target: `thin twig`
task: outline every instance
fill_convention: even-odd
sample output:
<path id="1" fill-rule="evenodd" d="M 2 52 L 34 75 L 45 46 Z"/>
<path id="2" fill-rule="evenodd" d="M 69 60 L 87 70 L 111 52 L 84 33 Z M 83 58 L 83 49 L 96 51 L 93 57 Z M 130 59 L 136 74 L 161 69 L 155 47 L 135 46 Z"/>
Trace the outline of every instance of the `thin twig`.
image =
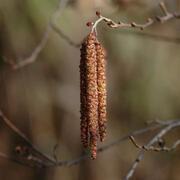
<path id="1" fill-rule="evenodd" d="M 178 140 L 172 145 L 173 146 L 169 148 L 164 146 L 163 147 L 159 147 L 151 146 L 147 147 L 146 145 L 142 145 L 142 146 L 138 144 L 133 136 L 131 136 L 129 137 L 131 141 L 135 146 L 136 147 L 139 149 L 141 149 L 147 151 L 152 151 L 159 152 L 163 151 L 168 152 L 173 150 L 177 148 L 177 147 L 180 143 L 180 140 Z"/>
<path id="2" fill-rule="evenodd" d="M 27 58 L 23 59 L 19 59 L 17 63 L 12 64 L 12 68 L 14 69 L 18 69 L 34 62 L 34 60 L 35 62 L 40 53 L 44 48 L 46 45 L 49 38 L 49 36 L 51 28 L 50 24 L 47 25 L 49 26 L 47 26 L 42 38 L 38 45 L 37 45 L 31 54 Z"/>
<path id="3" fill-rule="evenodd" d="M 21 161 L 17 158 L 13 157 L 2 152 L 0 152 L 0 158 L 4 158 L 3 159 L 11 161 L 18 164 L 22 166 L 31 167 L 29 168 L 34 168 L 35 166 L 30 164 L 23 161 Z"/>
<path id="4" fill-rule="evenodd" d="M 47 43 L 49 38 L 50 32 L 52 29 L 52 22 L 56 20 L 60 15 L 68 2 L 68 0 L 60 0 L 58 4 L 58 6 L 54 13 L 52 15 L 49 21 L 42 37 L 39 43 L 34 49 L 30 55 L 26 58 L 25 59 L 21 59 L 17 60 L 17 63 L 7 60 L 7 58 L 5 58 L 5 62 L 9 64 L 14 69 L 18 69 L 34 62 L 38 59 L 37 58 L 41 52 L 45 47 Z M 63 38 L 65 35 L 63 37 L 63 32 L 62 34 L 61 34 Z"/>
<path id="5" fill-rule="evenodd" d="M 161 41 L 165 42 L 172 43 L 180 44 L 180 37 L 171 37 L 163 35 L 159 35 L 145 32 L 135 31 L 131 31 L 123 30 L 121 31 L 113 31 L 113 33 L 120 33 L 120 34 L 122 33 L 124 35 L 131 35 L 140 37 L 144 38 L 153 39 L 151 40 Z"/>
<path id="6" fill-rule="evenodd" d="M 140 24 L 133 22 L 129 23 L 125 23 L 121 21 L 120 21 L 117 23 L 114 21 L 108 18 L 101 15 L 100 12 L 96 12 L 97 17 L 98 15 L 98 21 L 97 19 L 92 27 L 92 31 L 96 31 L 96 28 L 99 23 L 103 21 L 110 27 L 113 28 L 136 28 L 142 30 L 143 30 L 148 27 L 152 25 L 157 22 L 159 22 L 163 23 L 172 19 L 175 18 L 175 19 L 180 17 L 180 13 L 172 13 L 168 12 L 166 7 L 164 3 L 162 1 L 159 5 L 164 15 L 162 16 L 157 16 L 154 18 L 148 18 L 146 22 L 144 24 Z"/>
<path id="7" fill-rule="evenodd" d="M 66 166 L 70 166 L 75 165 L 79 163 L 83 160 L 89 157 L 89 154 L 84 154 L 77 158 L 71 160 L 59 161 L 55 160 L 51 158 L 47 155 L 38 150 L 22 132 L 0 111 L 0 116 L 1 118 L 7 126 L 8 128 L 14 132 L 26 142 L 32 149 L 33 150 L 38 154 L 44 159 L 48 161 L 48 163 L 38 158 L 37 158 L 31 154 L 27 154 L 29 155 L 24 159 L 34 161 L 34 163 L 37 163 L 37 166 L 46 167 Z M 168 124 L 157 124 L 144 128 L 134 131 L 130 133 L 129 134 L 117 139 L 106 145 L 102 147 L 98 148 L 98 153 L 100 153 L 107 150 L 116 145 L 128 139 L 130 135 L 131 136 L 135 136 L 151 131 L 161 128 L 168 125 L 172 123 L 174 121 L 169 121 Z M 14 158 L 7 156 L 2 157 L 10 160 L 12 159 L 14 162 Z M 16 160 L 15 158 L 15 162 L 18 162 L 17 158 Z M 21 151 L 21 146 L 20 149 Z M 0 156 L 1 158 L 1 153 Z"/>
<path id="8" fill-rule="evenodd" d="M 57 156 L 57 152 L 56 152 L 58 148 L 58 144 L 56 144 L 53 149 L 53 156 L 56 163 L 57 165 L 58 160 Z"/>
<path id="9" fill-rule="evenodd" d="M 24 164 L 27 166 L 34 167 L 49 167 L 70 166 L 78 164 L 83 160 L 88 158 L 90 154 L 84 154 L 74 159 L 68 160 L 62 161 L 64 160 L 59 161 L 55 160 L 47 155 L 43 153 L 32 144 L 25 134 L 20 131 L 0 110 L 0 116 L 1 118 L 8 128 L 18 135 L 21 138 L 31 147 L 32 151 L 36 151 L 34 152 L 40 157 L 36 157 L 36 156 L 32 154 L 28 154 L 25 158 L 25 160 L 30 161 L 30 160 L 36 164 L 34 165 L 30 164 L 20 161 L 20 159 L 11 157 L 3 153 L 0 153 L 0 157 L 10 160 L 11 160 L 17 163 Z M 136 136 L 142 134 L 162 128 L 163 128 L 158 136 L 158 133 L 154 138 L 150 145 L 149 143 L 147 146 L 148 147 L 152 145 L 156 142 L 164 135 L 169 131 L 178 126 L 180 126 L 180 121 L 178 120 L 169 120 L 162 123 L 153 124 L 145 128 L 140 129 L 132 132 L 105 145 L 99 148 L 98 149 L 98 153 L 104 152 L 105 151 L 119 144 L 124 141 L 129 139 L 130 136 Z M 179 144 L 179 140 L 173 145 L 172 149 L 176 148 Z M 44 159 L 46 160 L 44 162 L 43 158 Z"/>
<path id="10" fill-rule="evenodd" d="M 180 126 L 180 120 L 177 120 L 173 122 L 168 125 L 159 132 L 147 143 L 146 147 L 148 148 L 150 147 L 157 142 L 158 142 L 159 138 L 160 139 L 170 131 Z M 136 169 L 138 165 L 142 160 L 144 157 L 144 155 L 146 151 L 144 151 L 144 149 L 140 151 L 136 159 L 133 163 L 128 172 L 125 178 L 124 179 L 124 180 L 128 180 L 133 176 Z M 174 146 L 176 147 L 179 143 L 179 142 L 178 140 L 176 145 L 176 142 Z"/>
<path id="11" fill-rule="evenodd" d="M 151 123 L 160 124 L 168 125 L 173 121 L 178 121 L 178 119 L 176 120 L 164 120 L 156 119 L 154 120 L 145 122 L 148 124 L 153 124 Z"/>
<path id="12" fill-rule="evenodd" d="M 4 114 L 0 109 L 0 117 L 1 119 L 9 129 L 19 136 L 19 137 L 25 141 L 25 143 L 27 143 L 36 153 L 37 154 L 42 157 L 47 161 L 47 163 L 51 164 L 55 164 L 55 161 L 50 157 L 42 152 L 36 147 L 32 143 L 23 132 L 14 125 Z"/>
<path id="13" fill-rule="evenodd" d="M 66 35 L 61 31 L 62 30 L 58 28 L 60 27 L 58 27 L 53 23 L 52 22 L 51 27 L 54 31 L 55 32 L 63 39 L 70 45 L 76 48 L 79 48 L 80 47 L 82 42 L 78 43 L 77 43 L 73 41 Z"/>
<path id="14" fill-rule="evenodd" d="M 38 59 L 37 58 L 46 45 L 49 38 L 50 31 L 52 30 L 55 32 L 69 44 L 74 47 L 79 48 L 81 43 L 76 43 L 73 41 L 66 35 L 56 26 L 54 22 L 56 21 L 65 5 L 67 4 L 68 0 L 60 0 L 59 3 L 57 10 L 54 12 L 48 24 L 40 42 L 35 48 L 32 52 L 27 58 L 18 60 L 17 63 L 7 60 L 7 58 L 4 58 L 4 61 L 10 65 L 14 69 L 18 69 L 34 62 Z M 101 15 L 99 12 L 97 13 L 98 19 L 94 24 L 92 28 L 92 31 L 96 31 L 96 28 L 98 24 L 102 21 L 106 22 L 107 25 L 112 28 L 136 28 L 142 30 L 152 25 L 156 22 L 160 22 L 163 23 L 171 19 L 176 18 L 180 18 L 180 13 L 170 13 L 163 2 L 162 1 L 159 5 L 164 15 L 164 16 L 159 17 L 159 16 L 154 17 L 156 18 L 148 18 L 146 22 L 143 24 L 139 24 L 134 22 L 128 23 L 121 22 L 121 21 L 117 23 L 110 19 Z M 166 41 L 175 42 L 179 42 L 179 40 L 177 39 L 171 39 L 167 37 L 161 38 L 157 36 L 149 35 L 149 37 L 160 39 L 162 39 Z"/>
<path id="15" fill-rule="evenodd" d="M 133 131 L 124 136 L 112 141 L 112 142 L 109 143 L 103 146 L 98 148 L 97 152 L 100 153 L 105 151 L 115 146 L 116 146 L 121 143 L 128 139 L 130 135 L 136 136 L 152 131 L 156 130 L 165 126 L 166 125 L 159 124 L 158 124 L 144 128 Z M 88 154 L 84 154 L 79 157 L 71 160 L 59 161 L 57 164 L 57 166 L 70 166 L 78 164 L 83 160 L 84 160 L 91 156 Z"/>

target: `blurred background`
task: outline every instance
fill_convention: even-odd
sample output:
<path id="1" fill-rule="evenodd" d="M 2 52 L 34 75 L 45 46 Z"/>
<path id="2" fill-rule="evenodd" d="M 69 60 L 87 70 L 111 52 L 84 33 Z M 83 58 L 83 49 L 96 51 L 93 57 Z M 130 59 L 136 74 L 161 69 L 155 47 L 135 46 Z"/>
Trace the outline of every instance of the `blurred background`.
<path id="1" fill-rule="evenodd" d="M 83 150 L 80 140 L 80 116 L 79 112 L 80 104 L 79 74 L 80 48 L 71 45 L 60 35 L 50 28 L 46 45 L 40 53 L 35 62 L 14 71 L 13 69 L 3 61 L 6 60 L 17 63 L 30 55 L 41 39 L 47 29 L 48 22 L 58 7 L 59 0 L 0 0 L 0 108 L 13 123 L 24 132 L 41 151 L 53 157 L 53 147 L 58 143 L 57 156 L 59 160 L 71 159 L 80 156 Z M 155 24 L 142 32 L 133 30 L 121 29 L 111 29 L 102 23 L 98 27 L 98 38 L 107 50 L 108 108 L 108 135 L 106 141 L 99 146 L 106 144 L 119 137 L 144 126 L 145 122 L 157 119 L 166 120 L 180 118 L 180 86 L 179 82 L 180 72 L 180 34 L 180 21 L 172 20 L 164 24 Z M 97 160 L 86 160 L 75 166 L 44 169 L 31 169 L 0 158 L 0 179 L 9 180 L 60 180 L 93 180 L 118 180 L 122 179 L 137 156 L 138 151 L 131 142 L 126 141 L 99 154 Z M 77 44 L 81 42 L 91 29 L 86 26 L 87 21 L 92 21 L 96 20 L 95 11 L 99 10 L 103 15 L 117 21 L 144 23 L 147 18 L 162 14 L 158 6 L 159 0 L 63 0 L 60 14 L 56 16 L 54 23 L 67 37 Z M 180 180 L 180 158 L 178 149 L 173 153 L 147 153 L 144 160 L 139 165 L 132 179 L 163 180 Z M 0 151 L 13 156 L 15 147 L 21 143 L 21 139 L 5 127 L 2 121 L 0 121 Z M 180 11 L 180 0 L 165 0 L 169 11 Z M 180 136 L 180 132 L 176 130 L 167 137 L 170 145 Z M 152 135 L 148 133 L 137 138 L 138 142 L 142 144 L 147 142 Z M 159 38 L 155 36 L 164 36 L 177 39 L 170 41 Z M 139 33 L 147 33 L 153 36 L 147 36 Z"/>

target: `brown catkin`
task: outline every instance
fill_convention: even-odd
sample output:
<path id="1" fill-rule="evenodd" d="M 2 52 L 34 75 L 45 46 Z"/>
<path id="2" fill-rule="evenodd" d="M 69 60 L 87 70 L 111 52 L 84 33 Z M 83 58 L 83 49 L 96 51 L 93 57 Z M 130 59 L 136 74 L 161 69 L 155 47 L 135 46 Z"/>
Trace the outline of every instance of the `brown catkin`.
<path id="1" fill-rule="evenodd" d="M 87 114 L 88 122 L 90 137 L 90 146 L 92 160 L 96 158 L 97 145 L 98 135 L 98 99 L 97 80 L 97 66 L 96 53 L 96 49 L 95 44 L 97 40 L 95 35 L 94 33 L 90 33 L 87 38 L 86 41 L 87 45 L 86 52 L 87 52 L 86 56 L 87 62 L 86 60 L 86 65 L 87 85 Z"/>
<path id="2" fill-rule="evenodd" d="M 98 41 L 95 33 L 90 33 L 82 44 L 81 50 L 80 71 L 80 86 L 81 94 L 80 92 L 81 110 L 80 109 L 81 117 L 81 139 L 82 143 L 85 148 L 89 147 L 90 149 L 92 159 L 95 159 L 97 155 L 97 147 L 99 136 L 101 141 L 103 141 L 106 134 L 106 87 L 105 64 L 105 51 Z"/>
<path id="3" fill-rule="evenodd" d="M 86 78 L 86 43 L 85 41 L 82 45 L 81 49 L 81 53 L 80 66 L 80 94 L 80 104 L 81 122 L 80 127 L 81 125 L 81 140 L 84 147 L 87 148 L 88 146 L 88 127 L 87 114 L 86 99 L 87 95 L 86 88 L 87 90 L 86 83 L 87 85 Z"/>
<path id="4" fill-rule="evenodd" d="M 107 97 L 106 86 L 106 54 L 105 50 L 99 42 L 96 43 L 96 47 L 97 65 L 97 75 L 98 93 L 98 111 L 99 119 L 98 117 L 99 128 L 100 140 L 103 141 L 104 141 L 106 134 L 107 119 L 106 114 L 107 114 L 106 109 L 107 104 L 106 101 Z"/>

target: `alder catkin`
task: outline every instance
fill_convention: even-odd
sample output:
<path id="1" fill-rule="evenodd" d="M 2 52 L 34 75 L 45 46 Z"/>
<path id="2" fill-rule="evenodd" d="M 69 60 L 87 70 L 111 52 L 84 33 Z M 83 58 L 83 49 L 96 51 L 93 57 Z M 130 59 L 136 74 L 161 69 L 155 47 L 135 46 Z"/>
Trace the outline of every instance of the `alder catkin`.
<path id="1" fill-rule="evenodd" d="M 98 93 L 98 111 L 99 119 L 98 117 L 99 128 L 100 140 L 103 141 L 104 141 L 106 134 L 107 119 L 106 114 L 107 114 L 106 109 L 107 104 L 106 103 L 107 96 L 106 87 L 106 54 L 105 50 L 99 42 L 96 43 L 96 47 L 97 65 L 97 75 Z"/>
<path id="2" fill-rule="evenodd" d="M 81 53 L 80 66 L 79 65 L 80 69 L 80 110 L 81 118 L 80 116 L 81 121 L 81 125 L 80 123 L 81 129 L 81 140 L 84 147 L 87 148 L 88 146 L 88 129 L 87 112 L 86 102 L 87 92 L 86 88 L 87 90 L 86 83 L 87 85 L 86 78 L 86 43 L 85 41 L 82 45 L 81 50 L 80 48 Z"/>
<path id="3" fill-rule="evenodd" d="M 97 80 L 97 66 L 96 51 L 96 47 L 95 45 L 96 41 L 96 37 L 94 33 L 90 33 L 87 38 L 86 42 L 87 42 L 86 46 L 87 44 L 86 53 L 87 51 L 86 57 L 87 61 L 86 61 L 87 89 L 87 114 L 88 122 L 90 137 L 90 146 L 92 160 L 96 158 L 97 145 L 98 135 L 98 99 Z"/>
<path id="4" fill-rule="evenodd" d="M 89 147 L 90 149 L 92 159 L 95 159 L 97 155 L 97 147 L 99 136 L 101 141 L 103 141 L 106 134 L 106 88 L 105 65 L 105 51 L 98 41 L 95 33 L 90 33 L 82 44 L 81 50 L 80 71 L 80 88 L 81 92 L 80 95 L 81 111 L 80 109 L 81 117 L 81 139 L 82 143 L 85 148 Z"/>

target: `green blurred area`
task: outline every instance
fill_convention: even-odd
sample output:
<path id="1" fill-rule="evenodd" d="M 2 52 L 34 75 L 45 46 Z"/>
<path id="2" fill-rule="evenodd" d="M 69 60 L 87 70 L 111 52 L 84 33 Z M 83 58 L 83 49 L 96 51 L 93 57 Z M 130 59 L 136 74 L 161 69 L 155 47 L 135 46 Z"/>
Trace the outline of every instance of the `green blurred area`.
<path id="1" fill-rule="evenodd" d="M 80 92 L 79 85 L 79 65 L 80 53 L 79 48 L 71 46 L 68 42 L 51 29 L 47 44 L 34 62 L 18 70 L 13 70 L 4 62 L 4 58 L 15 63 L 29 55 L 41 40 L 50 18 L 58 6 L 58 0 L 0 0 L 0 99 L 0 107 L 11 120 L 45 153 L 53 156 L 53 148 L 55 144 L 59 144 L 57 151 L 59 161 L 79 156 L 83 150 L 80 140 L 80 131 L 79 96 Z M 180 70 L 180 43 L 169 42 L 143 36 L 139 36 L 134 33 L 123 33 L 127 30 L 111 29 L 102 23 L 98 28 L 98 38 L 103 44 L 107 51 L 108 107 L 108 136 L 105 144 L 131 131 L 144 126 L 145 122 L 157 119 L 166 120 L 180 118 L 180 86 L 179 82 Z M 46 169 L 29 169 L 0 158 L 0 179 L 11 180 L 38 180 L 57 180 L 61 179 L 70 180 L 82 179 L 91 180 L 111 180 L 122 179 L 137 155 L 137 149 L 128 141 L 99 154 L 96 161 L 87 160 L 75 166 Z M 134 21 L 140 23 L 145 22 L 146 18 L 162 14 L 157 3 L 161 1 L 149 0 L 70 0 L 57 18 L 55 23 L 58 28 L 74 42 L 80 43 L 90 30 L 85 24 L 91 20 L 95 20 L 95 11 L 99 10 L 104 15 L 114 20 L 121 20 L 127 22 Z M 147 153 L 147 155 L 135 173 L 134 179 L 173 180 L 179 180 L 180 174 L 180 163 L 179 148 L 176 151 L 168 154 L 160 153 Z M 145 30 L 145 33 L 179 38 L 180 23 L 177 19 L 163 24 L 157 24 Z M 0 151 L 13 154 L 15 146 L 22 142 L 2 125 L 0 125 Z M 180 0 L 166 0 L 167 6 L 171 11 L 180 11 Z M 170 144 L 179 138 L 180 134 L 178 130 L 168 140 Z M 140 143 L 148 142 L 148 135 L 137 138 Z"/>

